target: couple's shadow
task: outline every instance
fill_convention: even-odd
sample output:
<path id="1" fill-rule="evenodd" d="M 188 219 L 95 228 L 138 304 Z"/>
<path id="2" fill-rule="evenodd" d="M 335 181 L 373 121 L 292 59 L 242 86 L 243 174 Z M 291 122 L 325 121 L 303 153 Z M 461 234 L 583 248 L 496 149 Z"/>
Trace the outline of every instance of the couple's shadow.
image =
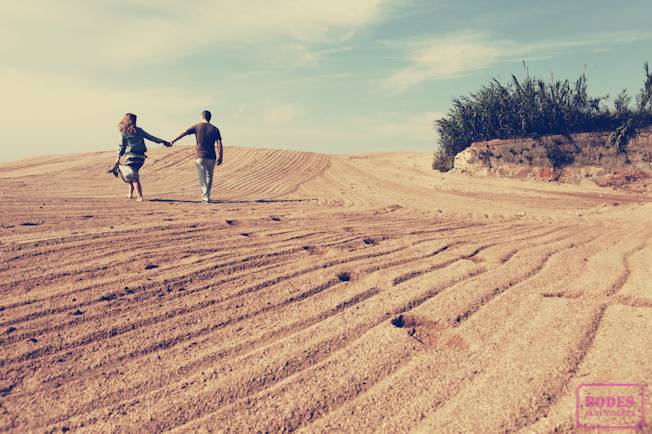
<path id="1" fill-rule="evenodd" d="M 309 199 L 268 199 L 246 200 L 211 200 L 210 204 L 233 204 L 272 203 L 291 203 L 306 202 L 317 201 L 318 199 L 307 198 Z M 158 198 L 153 198 L 148 200 L 152 202 L 169 203 L 191 203 L 196 204 L 203 202 L 200 200 L 168 199 Z"/>

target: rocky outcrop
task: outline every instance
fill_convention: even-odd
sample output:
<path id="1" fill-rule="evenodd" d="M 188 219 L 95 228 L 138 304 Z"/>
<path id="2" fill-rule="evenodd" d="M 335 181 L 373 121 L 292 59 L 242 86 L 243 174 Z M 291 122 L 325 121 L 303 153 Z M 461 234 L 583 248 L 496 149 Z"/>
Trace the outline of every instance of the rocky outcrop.
<path id="1" fill-rule="evenodd" d="M 454 168 L 455 172 L 477 175 L 490 175 L 575 183 L 590 181 L 598 185 L 625 188 L 638 191 L 652 190 L 652 127 L 641 130 L 628 142 L 627 153 L 619 152 L 618 148 L 609 143 L 609 133 L 585 133 L 566 136 L 556 135 L 534 139 L 530 138 L 518 139 L 501 139 L 475 143 L 455 157 Z"/>

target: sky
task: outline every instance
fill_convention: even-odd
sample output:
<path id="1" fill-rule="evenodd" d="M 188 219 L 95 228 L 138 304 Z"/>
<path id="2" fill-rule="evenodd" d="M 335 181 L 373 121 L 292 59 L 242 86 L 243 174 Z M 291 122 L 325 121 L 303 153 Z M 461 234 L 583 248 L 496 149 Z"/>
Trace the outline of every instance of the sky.
<path id="1" fill-rule="evenodd" d="M 642 62 L 652 59 L 652 1 L 558 0 L 539 1 L 517 0 L 470 1 L 466 0 L 105 0 L 0 0 L 0 161 L 8 161 L 39 155 L 114 150 L 119 140 L 117 124 L 125 112 L 137 113 L 140 127 L 168 141 L 196 121 L 204 108 L 211 111 L 226 145 L 289 149 L 331 153 L 377 152 L 394 150 L 432 152 L 437 140 L 433 121 L 446 113 L 453 98 L 473 92 L 494 77 L 507 80 L 513 73 L 522 76 L 524 60 L 531 75 L 573 79 L 586 72 L 591 94 L 615 96 L 624 87 L 637 94 L 643 82 Z M 180 143 L 193 144 L 192 136 Z"/>

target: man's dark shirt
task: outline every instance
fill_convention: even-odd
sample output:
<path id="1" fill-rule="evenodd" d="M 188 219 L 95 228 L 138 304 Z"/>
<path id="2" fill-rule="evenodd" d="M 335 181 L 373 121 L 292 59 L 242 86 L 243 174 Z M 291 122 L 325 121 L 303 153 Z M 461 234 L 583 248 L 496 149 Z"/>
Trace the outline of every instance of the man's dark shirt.
<path id="1" fill-rule="evenodd" d="M 207 122 L 201 122 L 185 130 L 189 134 L 195 134 L 197 143 L 196 148 L 197 158 L 216 159 L 215 144 L 216 140 L 221 140 L 221 135 L 219 129 L 213 125 Z"/>

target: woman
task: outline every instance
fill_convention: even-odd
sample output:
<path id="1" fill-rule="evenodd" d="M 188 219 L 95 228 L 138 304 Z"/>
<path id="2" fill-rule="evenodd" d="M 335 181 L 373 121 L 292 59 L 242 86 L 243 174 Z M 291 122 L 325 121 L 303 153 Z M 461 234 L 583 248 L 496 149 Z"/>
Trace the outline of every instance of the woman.
<path id="1" fill-rule="evenodd" d="M 139 171 L 145 161 L 147 149 L 144 140 L 144 138 L 156 143 L 161 143 L 167 146 L 171 146 L 169 142 L 150 135 L 142 129 L 136 126 L 137 115 L 130 113 L 126 113 L 118 126 L 122 139 L 119 148 L 115 164 L 109 172 L 113 173 L 116 176 L 120 175 L 125 182 L 129 184 L 129 199 L 133 198 L 134 187 L 137 192 L 137 201 L 142 202 L 143 200 L 142 189 L 139 177 Z M 124 155 L 126 160 L 122 166 L 120 163 L 120 159 Z"/>

